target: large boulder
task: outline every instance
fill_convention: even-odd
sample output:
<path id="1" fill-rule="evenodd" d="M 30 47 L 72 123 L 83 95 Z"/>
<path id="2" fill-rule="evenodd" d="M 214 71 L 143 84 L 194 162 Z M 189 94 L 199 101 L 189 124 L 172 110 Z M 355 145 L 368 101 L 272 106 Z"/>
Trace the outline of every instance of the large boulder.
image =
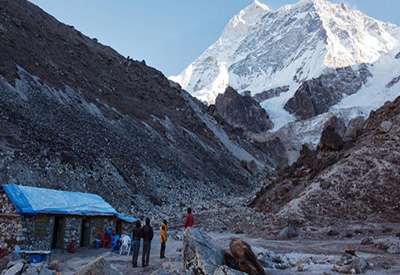
<path id="1" fill-rule="evenodd" d="M 46 268 L 43 263 L 39 265 L 29 265 L 27 266 L 22 274 L 23 275 L 53 275 L 53 272 Z"/>
<path id="2" fill-rule="evenodd" d="M 213 275 L 218 268 L 220 266 L 224 265 L 224 250 L 216 244 L 214 240 L 204 232 L 198 229 L 187 230 L 184 236 L 183 245 L 183 264 L 185 269 L 190 271 L 193 274 L 209 275 Z"/>
<path id="3" fill-rule="evenodd" d="M 381 132 L 386 133 L 387 133 L 392 129 L 393 125 L 393 123 L 389 121 L 384 121 L 380 124 L 380 128 Z"/>
<path id="4" fill-rule="evenodd" d="M 191 275 L 190 272 L 187 271 L 187 272 L 182 269 L 182 265 L 177 258 L 176 261 L 169 261 L 163 262 L 161 263 L 161 267 L 157 270 L 152 272 L 151 275 Z"/>
<path id="5" fill-rule="evenodd" d="M 265 110 L 261 107 L 257 101 L 250 96 L 246 95 L 241 95 L 231 87 L 228 87 L 224 93 L 217 96 L 215 103 L 215 107 L 216 113 L 232 126 L 252 133 L 260 133 L 265 132 L 273 127 L 268 115 Z"/>
<path id="6" fill-rule="evenodd" d="M 284 239 L 286 240 L 295 238 L 299 236 L 299 233 L 297 227 L 295 223 L 289 223 L 289 225 L 285 228 L 280 231 L 278 236 L 279 236 L 280 239 Z"/>
<path id="7" fill-rule="evenodd" d="M 82 269 L 75 273 L 75 275 L 109 275 L 109 270 L 106 262 L 103 256 L 97 258 L 83 267 Z"/>
<path id="8" fill-rule="evenodd" d="M 336 116 L 333 116 L 329 118 L 327 122 L 324 123 L 323 128 L 324 129 L 325 129 L 329 126 L 333 127 L 335 130 L 335 131 L 339 136 L 344 137 L 346 130 L 346 125 L 344 119 L 340 118 Z"/>
<path id="9" fill-rule="evenodd" d="M 332 271 L 344 274 L 361 274 L 365 273 L 370 266 L 366 259 L 363 258 L 349 253 L 344 253 L 340 260 L 333 266 Z"/>
<path id="10" fill-rule="evenodd" d="M 235 261 L 235 267 L 240 271 L 253 275 L 261 275 L 265 274 L 264 269 L 258 260 L 257 257 L 252 250 L 249 244 L 239 239 L 233 239 L 230 244 L 230 251 Z"/>
<path id="11" fill-rule="evenodd" d="M 343 138 L 345 142 L 352 142 L 356 141 L 356 140 L 361 133 L 363 127 L 365 122 L 365 118 L 360 116 L 349 121 L 346 131 Z"/>
<path id="12" fill-rule="evenodd" d="M 319 148 L 322 151 L 338 151 L 342 149 L 344 144 L 344 142 L 341 136 L 337 133 L 335 128 L 333 126 L 329 125 L 322 133 L 320 141 Z"/>
<path id="13" fill-rule="evenodd" d="M 56 271 L 60 271 L 60 261 L 56 260 L 54 260 L 50 262 L 48 266 L 49 269 L 52 270 Z"/>
<path id="14" fill-rule="evenodd" d="M 4 273 L 4 275 L 16 275 L 21 273 L 24 267 L 24 263 L 22 262 L 17 262 L 16 264 L 12 266 L 7 270 Z"/>
<path id="15" fill-rule="evenodd" d="M 391 238 L 383 238 L 375 241 L 375 243 L 377 247 L 386 251 L 391 254 L 400 254 L 400 241 L 399 239 Z"/>
<path id="16" fill-rule="evenodd" d="M 260 262 L 265 268 L 272 269 L 283 270 L 291 268 L 295 266 L 290 260 L 287 256 L 283 255 L 277 254 L 271 251 L 265 251 L 261 253 L 259 253 L 258 258 Z"/>

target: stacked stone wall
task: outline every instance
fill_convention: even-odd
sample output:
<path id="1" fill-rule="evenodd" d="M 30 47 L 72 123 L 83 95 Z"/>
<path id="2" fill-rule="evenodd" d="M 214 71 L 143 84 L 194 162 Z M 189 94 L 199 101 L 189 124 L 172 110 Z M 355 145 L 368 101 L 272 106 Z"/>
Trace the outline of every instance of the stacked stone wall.
<path id="1" fill-rule="evenodd" d="M 22 219 L 22 232 L 23 230 L 21 245 L 22 249 L 33 250 L 51 250 L 53 235 L 54 222 L 55 218 L 51 216 L 40 215 L 38 216 L 24 216 Z"/>
<path id="2" fill-rule="evenodd" d="M 0 249 L 8 250 L 9 251 L 13 250 L 15 246 L 23 241 L 22 230 L 22 217 L 18 214 L 16 210 L 8 198 L 4 191 L 0 190 Z"/>
<path id="3" fill-rule="evenodd" d="M 73 243 L 75 248 L 81 247 L 80 246 L 81 237 L 82 229 L 82 218 L 78 217 L 66 217 L 65 220 L 64 244 L 66 250 L 67 248 L 68 250 L 68 246 Z"/>

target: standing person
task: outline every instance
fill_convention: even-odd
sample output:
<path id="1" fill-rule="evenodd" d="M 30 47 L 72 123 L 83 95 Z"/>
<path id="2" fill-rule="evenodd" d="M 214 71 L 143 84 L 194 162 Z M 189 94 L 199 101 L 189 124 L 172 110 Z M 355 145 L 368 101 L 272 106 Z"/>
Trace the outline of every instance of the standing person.
<path id="1" fill-rule="evenodd" d="M 132 236 L 132 247 L 133 251 L 132 256 L 132 264 L 134 268 L 137 267 L 137 262 L 139 254 L 140 246 L 140 241 L 142 237 L 142 231 L 141 224 L 140 220 L 137 220 L 135 224 L 135 228 L 133 229 Z"/>
<path id="2" fill-rule="evenodd" d="M 193 226 L 194 222 L 193 213 L 192 215 L 192 210 L 193 209 L 189 208 L 187 209 L 187 213 L 185 217 L 184 226 L 185 232 L 188 228 L 189 229 Z"/>
<path id="3" fill-rule="evenodd" d="M 161 244 L 160 255 L 160 259 L 161 259 L 165 258 L 166 242 L 167 242 L 168 234 L 168 225 L 166 220 L 163 220 L 160 227 L 160 240 Z"/>
<path id="4" fill-rule="evenodd" d="M 150 224 L 150 219 L 148 218 L 146 218 L 145 223 L 146 223 L 144 227 L 143 225 L 142 231 L 143 243 L 142 262 L 142 266 L 144 267 L 149 265 L 150 252 L 151 248 L 151 242 L 153 238 L 154 234 L 153 229 Z"/>

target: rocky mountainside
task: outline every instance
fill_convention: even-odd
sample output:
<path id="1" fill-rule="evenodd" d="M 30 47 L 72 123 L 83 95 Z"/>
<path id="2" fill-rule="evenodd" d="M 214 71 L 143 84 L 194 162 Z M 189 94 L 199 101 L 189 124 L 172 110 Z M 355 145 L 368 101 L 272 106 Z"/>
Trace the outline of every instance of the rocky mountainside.
<path id="1" fill-rule="evenodd" d="M 63 24 L 26 0 L 0 0 L 0 182 L 12 182 L 28 185 L 36 185 L 69 190 L 99 193 L 120 210 L 143 214 L 150 209 L 162 214 L 190 203 L 201 203 L 233 192 L 250 190 L 252 174 L 244 163 L 256 163 L 256 169 L 264 167 L 267 154 L 262 144 L 255 145 L 240 137 L 238 133 L 226 131 L 213 117 L 208 115 L 205 107 L 158 71 L 141 62 L 125 58 L 109 47 L 102 45 L 95 39 L 90 39 L 72 27 Z"/>
<path id="2" fill-rule="evenodd" d="M 324 225 L 345 221 L 396 222 L 400 219 L 399 190 L 400 176 L 399 172 L 400 164 L 399 138 L 400 134 L 400 97 L 394 101 L 386 103 L 383 107 L 371 113 L 370 117 L 365 121 L 361 118 L 357 118 L 351 121 L 348 127 L 339 118 L 331 119 L 324 129 L 318 148 L 313 150 L 304 145 L 299 159 L 291 166 L 281 171 L 275 180 L 266 179 L 265 187 L 250 205 L 259 210 L 275 213 L 277 217 L 287 220 L 289 218 L 303 222 Z"/>
<path id="3" fill-rule="evenodd" d="M 243 10 L 228 22 L 220 38 L 212 45 L 179 76 L 171 77 L 190 93 L 201 100 L 213 104 L 216 98 L 229 85 L 241 93 L 251 93 L 266 111 L 274 126 L 271 132 L 276 132 L 286 142 L 299 141 L 292 146 L 298 152 L 304 142 L 316 147 L 322 129 L 316 127 L 334 115 L 348 121 L 360 115 L 367 117 L 370 111 L 378 108 L 389 100 L 394 100 L 399 94 L 400 59 L 396 58 L 400 50 L 400 28 L 392 24 L 381 22 L 343 4 L 333 4 L 326 0 L 301 0 L 297 3 L 274 10 L 257 1 Z M 296 128 L 296 136 L 283 136 L 282 132 L 289 132 L 290 128 Z"/>

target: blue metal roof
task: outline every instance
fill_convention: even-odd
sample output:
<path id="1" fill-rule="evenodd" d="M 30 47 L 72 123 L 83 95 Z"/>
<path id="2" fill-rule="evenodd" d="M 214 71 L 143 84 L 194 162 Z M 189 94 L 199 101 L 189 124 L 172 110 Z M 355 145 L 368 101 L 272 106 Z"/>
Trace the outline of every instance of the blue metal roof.
<path id="1" fill-rule="evenodd" d="M 129 223 L 133 223 L 137 221 L 138 219 L 134 217 L 119 213 L 117 216 L 119 219 L 125 222 Z"/>
<path id="2" fill-rule="evenodd" d="M 2 186 L 9 199 L 16 208 L 19 214 L 27 215 L 50 214 L 89 216 L 113 216 L 117 217 L 122 216 L 127 218 L 135 219 L 132 217 L 126 216 L 119 213 L 101 197 L 97 195 L 88 193 L 70 192 L 51 189 L 33 187 L 10 184 L 4 184 Z"/>

